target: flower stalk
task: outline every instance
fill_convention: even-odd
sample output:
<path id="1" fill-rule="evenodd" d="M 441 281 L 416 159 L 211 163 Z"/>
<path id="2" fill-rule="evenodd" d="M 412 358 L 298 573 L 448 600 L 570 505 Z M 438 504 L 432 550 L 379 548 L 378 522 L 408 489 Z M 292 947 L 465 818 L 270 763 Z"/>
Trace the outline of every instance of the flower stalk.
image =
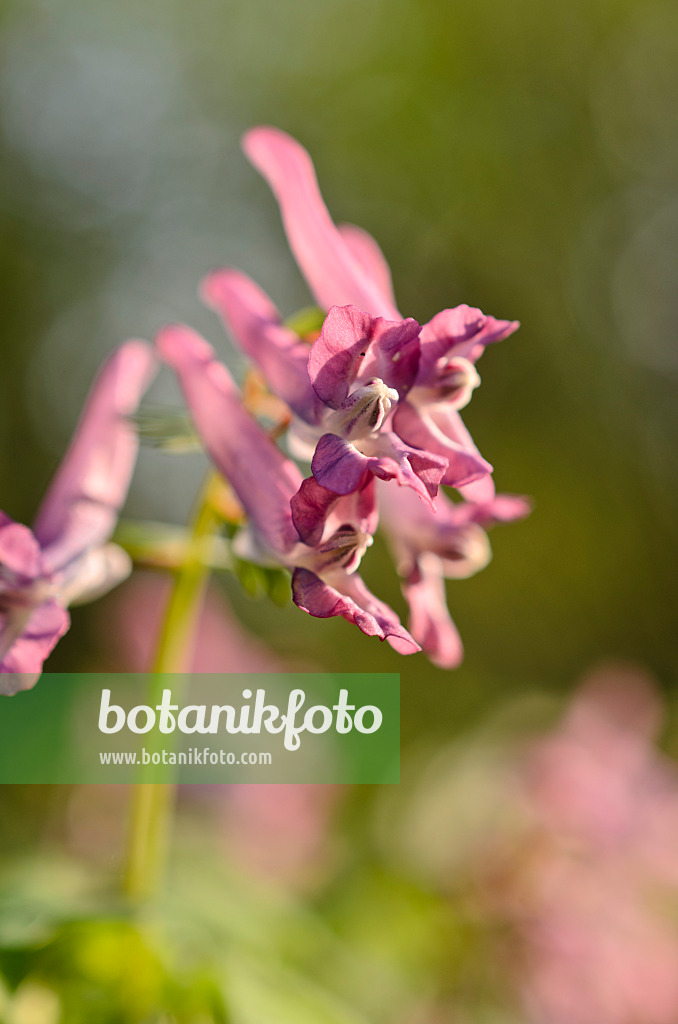
<path id="1" fill-rule="evenodd" d="M 188 545 L 183 563 L 174 571 L 174 582 L 161 628 L 156 654 L 149 674 L 148 705 L 154 706 L 161 702 L 163 689 L 167 686 L 167 675 L 172 673 L 172 691 L 178 693 L 184 681 L 181 677 L 189 668 L 195 630 L 210 572 L 209 561 L 204 554 L 210 548 L 220 521 L 215 505 L 222 485 L 216 473 L 210 473 L 199 497 L 190 528 Z M 140 766 L 137 782 L 134 786 L 126 865 L 123 884 L 125 894 L 130 902 L 137 904 L 147 900 L 157 889 L 164 874 L 176 796 L 173 766 L 149 764 Z M 149 737 L 152 754 L 161 737 Z"/>

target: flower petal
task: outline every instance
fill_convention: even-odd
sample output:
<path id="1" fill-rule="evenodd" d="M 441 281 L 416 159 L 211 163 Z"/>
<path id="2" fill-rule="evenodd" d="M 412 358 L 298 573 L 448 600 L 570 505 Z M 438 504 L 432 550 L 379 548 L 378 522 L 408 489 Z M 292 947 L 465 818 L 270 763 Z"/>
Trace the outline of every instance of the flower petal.
<path id="1" fill-rule="evenodd" d="M 223 269 L 213 273 L 203 281 L 202 294 L 207 304 L 217 311 L 243 352 L 258 365 L 272 391 L 287 403 L 298 416 L 308 422 L 315 423 L 319 417 L 318 400 L 311 385 L 308 372 L 309 346 L 301 341 L 293 331 L 285 327 L 277 310 L 265 293 L 246 275 L 232 269 Z"/>
<path id="2" fill-rule="evenodd" d="M 3 656 L 0 665 L 0 694 L 10 695 L 19 691 L 32 688 L 40 677 L 43 663 L 58 641 L 68 630 L 70 623 L 68 612 L 54 601 L 48 601 L 34 609 L 20 633 Z M 0 632 L 0 645 L 3 641 L 3 633 L 12 625 L 5 620 Z"/>
<path id="3" fill-rule="evenodd" d="M 410 608 L 409 630 L 433 663 L 442 668 L 451 669 L 457 667 L 463 659 L 463 645 L 457 629 L 449 613 L 442 571 L 435 571 L 435 555 L 423 568 L 420 564 L 403 584 L 403 593 Z"/>
<path id="4" fill-rule="evenodd" d="M 255 420 L 243 407 L 240 394 L 225 366 L 217 360 L 211 346 L 187 326 L 175 325 L 163 329 L 155 342 L 162 357 L 177 373 L 187 404 L 206 449 L 217 467 L 231 483 L 257 534 L 272 552 L 283 555 L 299 540 L 291 518 L 290 501 L 302 482 L 301 473 L 270 439 Z"/>
<path id="5" fill-rule="evenodd" d="M 508 494 L 497 494 L 490 501 L 466 505 L 470 520 L 486 528 L 496 524 L 513 522 L 524 518 L 529 515 L 532 509 L 532 505 L 529 499 L 523 496 Z"/>
<path id="6" fill-rule="evenodd" d="M 367 275 L 374 281 L 395 308 L 396 302 L 394 293 L 390 268 L 377 241 L 366 231 L 360 227 L 352 224 L 344 223 L 337 226 L 342 238 Z"/>
<path id="7" fill-rule="evenodd" d="M 345 524 L 354 525 L 357 531 L 372 536 L 376 530 L 378 517 L 373 477 L 357 490 L 346 496 L 342 496 L 318 483 L 312 475 L 303 481 L 301 487 L 291 501 L 292 517 L 301 541 L 310 546 L 316 546 L 322 538 L 329 516 L 333 519 L 337 528 Z"/>
<path id="8" fill-rule="evenodd" d="M 116 544 L 110 543 L 99 548 L 89 551 L 69 568 L 67 579 L 60 588 L 59 599 L 66 606 L 90 602 L 106 594 L 130 575 L 133 567 L 131 558 L 123 548 Z"/>
<path id="9" fill-rule="evenodd" d="M 367 475 L 377 460 L 371 460 L 360 452 L 349 442 L 333 434 L 325 434 L 318 441 L 311 465 L 313 475 L 318 483 L 338 495 L 345 495 L 358 490 L 364 483 Z"/>
<path id="10" fill-rule="evenodd" d="M 339 408 L 347 397 L 353 383 L 375 377 L 397 391 L 401 399 L 406 395 L 416 377 L 419 360 L 419 325 L 412 319 L 393 321 L 373 316 L 354 306 L 334 306 L 327 315 L 319 338 L 314 342 L 309 359 L 308 370 L 314 389 L 321 400 L 332 408 Z"/>
<path id="11" fill-rule="evenodd" d="M 480 480 L 492 472 L 492 467 L 479 453 L 459 414 L 455 409 L 442 406 L 416 407 L 406 400 L 398 405 L 393 418 L 393 428 L 402 440 L 416 448 L 420 448 L 447 460 L 448 465 L 441 482 L 456 488 Z"/>
<path id="12" fill-rule="evenodd" d="M 375 455 L 365 455 L 349 442 L 333 434 L 323 435 L 317 444 L 311 467 L 315 479 L 325 487 L 339 494 L 346 495 L 364 486 L 368 472 L 382 480 L 396 480 L 399 485 L 410 487 L 426 502 L 432 505 L 446 467 L 446 460 L 428 452 L 412 448 L 405 444 L 394 433 L 388 432 L 379 436 L 374 445 Z"/>
<path id="13" fill-rule="evenodd" d="M 459 494 L 469 503 L 486 503 L 493 500 L 496 495 L 496 488 L 492 476 L 488 474 L 469 484 L 457 486 Z"/>
<path id="14" fill-rule="evenodd" d="M 278 201 L 288 241 L 299 267 L 319 305 L 326 310 L 335 305 L 353 304 L 375 315 L 396 319 L 400 316 L 388 291 L 384 290 L 381 283 L 365 273 L 364 267 L 333 222 L 321 196 L 312 162 L 308 153 L 295 139 L 278 129 L 262 126 L 251 130 L 243 137 L 243 149 L 249 160 L 267 180 Z"/>
<path id="15" fill-rule="evenodd" d="M 12 520 L 0 511 L 0 566 L 6 570 L 21 583 L 27 583 L 37 578 L 42 573 L 42 557 L 40 547 L 31 530 L 27 527 Z"/>
<path id="16" fill-rule="evenodd" d="M 517 330 L 520 325 L 518 321 L 498 320 L 493 317 L 483 314 L 481 310 L 464 304 L 456 307 L 443 310 L 421 327 L 421 360 L 417 383 L 429 386 L 435 385 L 436 380 L 435 365 L 438 360 L 446 356 L 462 357 L 474 362 L 480 357 L 486 345 L 502 340 Z"/>
<path id="17" fill-rule="evenodd" d="M 103 366 L 93 387 L 69 449 L 54 478 L 38 512 L 33 530 L 44 551 L 45 563 L 51 571 L 59 569 L 91 547 L 98 546 L 110 536 L 115 526 L 118 512 L 126 497 L 138 450 L 137 433 L 128 418 L 133 415 L 154 371 L 155 361 L 152 348 L 143 341 L 129 341 L 116 350 Z"/>
<path id="18" fill-rule="evenodd" d="M 301 541 L 310 546 L 315 546 L 320 540 L 323 534 L 327 517 L 331 509 L 340 499 L 340 495 L 318 483 L 312 476 L 303 480 L 299 490 L 291 500 L 292 519 Z"/>
<path id="19" fill-rule="evenodd" d="M 325 618 L 340 616 L 357 625 L 362 632 L 369 636 L 376 636 L 382 641 L 386 639 L 395 650 L 402 654 L 416 653 L 420 648 L 400 623 L 395 613 L 387 606 L 374 597 L 357 574 L 336 576 L 331 585 L 306 569 L 297 568 L 294 572 L 292 583 L 294 603 L 303 610 L 315 617 Z"/>

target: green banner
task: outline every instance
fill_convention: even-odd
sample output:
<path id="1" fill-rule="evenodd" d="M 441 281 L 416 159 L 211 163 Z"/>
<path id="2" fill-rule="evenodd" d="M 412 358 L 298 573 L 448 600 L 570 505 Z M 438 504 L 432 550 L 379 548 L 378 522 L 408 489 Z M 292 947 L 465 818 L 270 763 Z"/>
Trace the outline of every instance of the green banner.
<path id="1" fill-rule="evenodd" d="M 45 674 L 34 689 L 0 701 L 0 784 L 232 783 L 399 783 L 400 712 L 398 675 L 357 673 L 175 674 L 161 675 L 91 673 L 83 674 Z"/>

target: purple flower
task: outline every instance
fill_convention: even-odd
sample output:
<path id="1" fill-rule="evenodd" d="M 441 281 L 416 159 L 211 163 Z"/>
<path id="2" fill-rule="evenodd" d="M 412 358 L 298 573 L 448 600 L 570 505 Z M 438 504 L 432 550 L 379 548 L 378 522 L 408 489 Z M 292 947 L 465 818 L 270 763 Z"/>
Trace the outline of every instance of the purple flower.
<path id="1" fill-rule="evenodd" d="M 0 694 L 10 694 L 33 687 L 40 675 L 44 661 L 70 624 L 66 606 L 102 595 L 129 573 L 130 561 L 118 546 L 106 543 L 114 530 L 118 512 L 125 499 L 137 454 L 138 443 L 135 431 L 127 418 L 134 413 L 150 379 L 155 363 L 151 347 L 140 341 L 131 341 L 120 347 L 103 367 L 95 383 L 69 449 L 38 511 L 32 531 L 0 512 Z"/>
<path id="2" fill-rule="evenodd" d="M 277 493 L 274 507 L 308 550 L 304 566 L 290 561 L 289 549 L 273 548 L 282 563 L 295 566 L 293 586 L 296 603 L 317 615 L 343 614 L 356 620 L 354 605 L 367 609 L 371 596 L 357 590 L 358 580 L 343 564 L 342 584 L 329 593 L 327 574 L 316 566 L 319 547 L 330 543 L 343 552 L 360 521 L 362 533 L 370 538 L 376 527 L 375 481 L 395 481 L 400 487 L 379 488 L 410 611 L 410 631 L 438 665 L 450 667 L 459 663 L 463 648 L 446 606 L 444 579 L 471 575 L 489 560 L 489 547 L 483 526 L 524 516 L 529 508 L 523 499 L 495 495 L 491 466 L 479 453 L 459 416 L 480 380 L 474 366 L 487 345 L 510 335 L 519 324 L 497 320 L 467 306 L 444 310 L 423 326 L 401 316 L 396 307 L 388 265 L 373 237 L 353 225 L 335 226 L 322 200 L 310 157 L 296 141 L 276 129 L 260 127 L 244 137 L 244 151 L 269 182 L 279 202 L 290 245 L 316 299 L 327 313 L 321 330 L 303 338 L 284 323 L 278 310 L 256 284 L 238 270 L 224 269 L 214 272 L 203 282 L 202 296 L 219 314 L 241 348 L 258 367 L 273 393 L 288 405 L 292 417 L 286 441 L 291 456 L 310 462 L 312 475 L 288 493 L 291 516 Z M 257 485 L 238 476 L 241 496 L 259 537 L 264 536 L 266 496 L 261 496 L 263 473 Z M 455 505 L 438 492 L 441 482 L 456 487 L 470 504 Z M 222 456 L 214 460 L 232 480 L 233 468 Z M 205 420 L 201 430 L 206 441 L 213 424 Z M 361 557 L 357 547 L 350 556 L 353 569 Z"/>
<path id="3" fill-rule="evenodd" d="M 311 468 L 316 481 L 338 494 L 349 494 L 363 486 L 369 475 L 411 487 L 430 504 L 447 469 L 448 458 L 407 445 L 390 427 L 393 409 L 415 383 L 419 364 L 419 326 L 413 319 L 390 321 L 364 313 L 355 306 L 332 307 L 318 336 L 311 349 L 284 325 L 275 307 L 250 279 L 234 270 L 219 270 L 203 284 L 203 295 L 219 312 L 247 355 L 259 366 L 273 391 L 289 405 L 296 418 L 289 433 L 292 452 L 312 460 Z M 471 472 L 477 469 L 475 458 Z"/>
<path id="4" fill-rule="evenodd" d="M 459 414 L 471 399 L 473 391 L 481 382 L 474 366 L 487 345 L 505 339 L 519 327 L 518 322 L 499 320 L 485 315 L 478 309 L 462 305 L 455 308 L 443 310 L 422 327 L 420 337 L 421 354 L 416 382 L 394 415 L 394 428 L 403 439 L 416 447 L 421 447 L 448 459 L 448 468 L 442 483 L 468 489 L 467 496 L 477 500 L 489 500 L 494 493 L 490 476 L 465 472 L 471 454 L 482 459 Z M 492 473 L 492 467 L 485 463 L 486 474 Z M 479 485 L 471 489 L 478 480 Z"/>
<path id="5" fill-rule="evenodd" d="M 325 432 L 317 443 L 311 464 L 313 475 L 320 484 L 339 494 L 348 494 L 360 488 L 370 473 L 382 480 L 395 479 L 399 485 L 411 487 L 431 506 L 447 464 L 447 458 L 409 447 L 390 428 L 391 414 L 401 398 L 408 393 L 416 377 L 419 360 L 419 327 L 414 320 L 389 321 L 363 312 L 354 306 L 335 307 L 328 312 L 319 337 L 311 349 L 308 368 L 314 391 L 327 411 L 321 422 Z"/>
<path id="6" fill-rule="evenodd" d="M 191 329 L 176 324 L 161 331 L 156 343 L 163 360 L 176 371 L 189 409 L 210 457 L 234 489 L 248 517 L 248 527 L 235 539 L 239 552 L 264 564 L 282 565 L 292 571 L 293 601 L 303 610 L 316 617 L 341 616 L 357 625 L 364 634 L 385 639 L 400 653 L 412 653 L 420 649 L 400 623 L 394 612 L 370 593 L 356 572 L 365 551 L 371 544 L 377 521 L 372 478 L 344 497 L 326 489 L 313 478 L 304 482 L 296 465 L 282 453 L 242 405 L 240 394 L 224 365 L 216 360 L 212 347 Z"/>
<path id="7" fill-rule="evenodd" d="M 379 495 L 382 519 L 396 563 L 397 570 L 403 581 L 403 592 L 410 609 L 409 631 L 434 663 L 443 668 L 454 668 L 462 661 L 463 649 L 460 637 L 447 608 L 444 580 L 467 578 L 484 568 L 492 556 L 485 529 L 497 523 L 514 521 L 528 515 L 530 508 L 529 502 L 520 496 L 500 495 L 485 503 L 454 503 L 442 494 L 437 497 L 435 512 L 431 512 L 409 492 L 383 487 Z"/>
<path id="8" fill-rule="evenodd" d="M 288 241 L 298 264 L 321 308 L 351 304 L 375 316 L 400 319 L 393 296 L 390 272 L 379 246 L 367 233 L 351 225 L 335 226 L 321 196 L 310 157 L 304 148 L 286 133 L 272 127 L 258 127 L 245 134 L 243 145 L 246 155 L 269 183 L 279 203 Z M 409 445 L 448 460 L 443 482 L 461 488 L 469 487 L 468 497 L 486 501 L 494 492 L 489 476 L 493 468 L 481 457 L 457 411 L 469 401 L 474 388 L 481 382 L 473 366 L 488 343 L 501 340 L 517 330 L 517 321 L 498 321 L 464 305 L 444 310 L 421 328 L 421 358 L 415 386 L 407 399 L 401 394 L 391 428 Z"/>

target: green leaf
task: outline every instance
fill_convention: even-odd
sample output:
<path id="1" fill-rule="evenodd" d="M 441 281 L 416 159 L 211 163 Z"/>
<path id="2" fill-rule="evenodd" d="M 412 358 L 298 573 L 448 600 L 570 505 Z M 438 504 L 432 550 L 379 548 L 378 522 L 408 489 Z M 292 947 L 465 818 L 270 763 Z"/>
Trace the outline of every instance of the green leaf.
<path id="1" fill-rule="evenodd" d="M 160 407 L 147 407 L 136 414 L 132 419 L 142 444 L 171 453 L 182 453 L 202 450 L 202 445 L 189 414 L 181 410 L 170 410 Z"/>
<path id="2" fill-rule="evenodd" d="M 285 326 L 287 327 L 302 337 L 315 334 L 321 330 L 325 317 L 325 313 L 318 307 L 306 307 L 293 314 L 285 320 Z"/>

